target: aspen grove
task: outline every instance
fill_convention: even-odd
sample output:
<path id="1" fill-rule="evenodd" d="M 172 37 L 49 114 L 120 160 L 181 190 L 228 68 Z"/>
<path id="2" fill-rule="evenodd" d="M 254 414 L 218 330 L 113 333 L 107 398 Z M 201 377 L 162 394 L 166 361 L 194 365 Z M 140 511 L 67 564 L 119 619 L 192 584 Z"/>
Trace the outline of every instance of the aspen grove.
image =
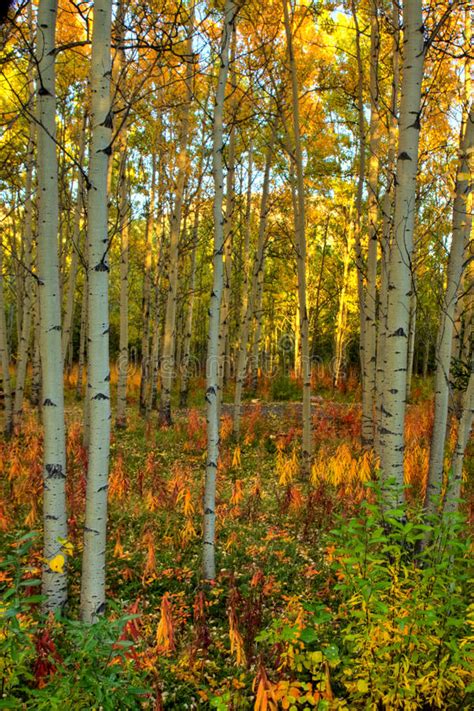
<path id="1" fill-rule="evenodd" d="M 474 76 L 473 9 L 468 0 L 150 0 L 14 0 L 0 5 L 0 708 L 43 709 L 397 710 L 474 708 L 474 655 L 472 581 L 474 362 Z"/>

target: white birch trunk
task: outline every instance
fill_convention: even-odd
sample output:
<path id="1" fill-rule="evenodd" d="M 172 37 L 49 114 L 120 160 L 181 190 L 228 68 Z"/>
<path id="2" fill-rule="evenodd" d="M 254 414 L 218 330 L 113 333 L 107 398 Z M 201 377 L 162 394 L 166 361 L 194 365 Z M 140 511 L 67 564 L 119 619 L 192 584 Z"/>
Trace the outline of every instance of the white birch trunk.
<path id="1" fill-rule="evenodd" d="M 143 318 L 142 353 L 139 406 L 142 413 L 146 412 L 146 395 L 150 380 L 151 366 L 150 354 L 151 314 L 151 295 L 153 251 L 153 233 L 155 202 L 156 172 L 156 148 L 152 156 L 152 172 L 148 206 L 147 208 L 145 230 L 145 268 L 143 292 L 143 304 L 142 308 Z"/>
<path id="2" fill-rule="evenodd" d="M 231 304 L 232 271 L 233 263 L 234 224 L 235 201 L 235 169 L 236 137 L 235 116 L 236 108 L 234 99 L 236 83 L 235 63 L 236 41 L 236 29 L 234 25 L 230 51 L 230 89 L 231 95 L 230 104 L 231 123 L 226 164 L 227 168 L 226 179 L 226 189 L 225 204 L 226 218 L 224 230 L 224 281 L 222 299 L 220 311 L 220 349 L 219 353 L 220 367 L 219 376 L 220 380 L 219 396 L 222 397 L 222 390 L 227 381 L 230 370 L 229 346 L 230 332 Z"/>
<path id="3" fill-rule="evenodd" d="M 78 367 L 76 389 L 76 399 L 80 400 L 82 398 L 83 390 L 83 378 L 86 356 L 86 345 L 87 323 L 87 296 L 88 292 L 87 277 L 87 256 L 86 259 L 86 273 L 84 279 L 83 290 L 81 302 L 80 328 L 79 341 Z"/>
<path id="4" fill-rule="evenodd" d="M 111 0 L 95 0 L 91 60 L 91 120 L 92 134 L 89 173 L 88 218 L 88 380 L 86 397 L 89 404 L 90 432 L 81 594 L 81 618 L 91 624 L 105 610 L 105 568 L 108 476 L 110 440 L 110 379 L 109 356 L 108 277 L 108 202 L 107 179 L 112 125 L 110 88 L 111 80 Z"/>
<path id="5" fill-rule="evenodd" d="M 294 158 L 296 171 L 297 211 L 295 215 L 295 226 L 297 253 L 298 290 L 303 386 L 303 404 L 302 421 L 303 429 L 301 467 L 303 475 L 308 475 L 310 470 L 312 454 L 311 405 L 311 364 L 309 348 L 309 329 L 306 299 L 306 239 L 305 200 L 303 162 L 300 131 L 299 100 L 298 82 L 293 47 L 293 40 L 288 9 L 287 0 L 283 0 L 284 19 L 292 94 L 292 111 L 294 150 Z"/>
<path id="6" fill-rule="evenodd" d="M 4 402 L 4 423 L 3 430 L 6 437 L 10 437 L 13 430 L 13 410 L 12 393 L 10 373 L 10 356 L 5 311 L 3 273 L 3 244 L 0 236 L 0 364 L 2 375 L 2 379 Z"/>
<path id="7" fill-rule="evenodd" d="M 255 324 L 252 343 L 251 356 L 251 390 L 256 393 L 258 386 L 258 382 L 260 367 L 260 349 L 262 328 L 263 316 L 263 295 L 265 272 L 265 252 L 262 258 L 262 262 L 257 281 L 257 289 L 253 319 Z"/>
<path id="8" fill-rule="evenodd" d="M 415 338 L 416 334 L 417 305 L 416 288 L 415 280 L 413 277 L 413 289 L 410 300 L 408 349 L 407 360 L 407 373 L 406 396 L 407 403 L 409 401 L 410 397 L 414 363 Z"/>
<path id="9" fill-rule="evenodd" d="M 456 510 L 461 496 L 462 476 L 463 465 L 465 450 L 470 437 L 474 415 L 474 360 L 471 363 L 471 371 L 467 388 L 463 395 L 462 410 L 462 414 L 458 426 L 458 431 L 456 445 L 453 455 L 451 465 L 451 471 L 448 483 L 448 487 L 444 504 L 444 510 L 446 514 Z"/>
<path id="10" fill-rule="evenodd" d="M 225 0 L 224 19 L 222 40 L 219 55 L 219 70 L 213 120 L 213 147 L 212 151 L 213 163 L 214 197 L 213 207 L 214 223 L 213 281 L 209 309 L 209 323 L 206 371 L 207 437 L 207 457 L 204 500 L 203 545 L 203 576 L 205 580 L 214 580 L 216 572 L 215 557 L 216 477 L 219 454 L 219 376 L 220 314 L 224 277 L 223 257 L 225 225 L 226 217 L 223 210 L 224 186 L 223 151 L 224 147 L 224 135 L 223 126 L 226 86 L 229 67 L 229 50 L 236 14 L 236 3 L 232 0 Z"/>
<path id="11" fill-rule="evenodd" d="M 84 201 L 84 180 L 81 170 L 77 170 L 77 196 L 75 205 L 72 235 L 72 252 L 71 263 L 68 278 L 68 285 L 63 323 L 62 342 L 62 351 L 65 364 L 72 339 L 72 335 L 74 312 L 76 285 L 79 262 L 79 258 L 81 231 L 81 223 Z M 78 155 L 78 159 L 79 167 L 83 165 L 85 153 L 85 139 L 87 124 L 86 116 L 84 117 L 83 126 L 80 139 Z"/>
<path id="12" fill-rule="evenodd" d="M 392 80 L 388 137 L 387 167 L 386 171 L 387 187 L 383 200 L 383 210 L 381 248 L 380 289 L 377 334 L 376 365 L 376 415 L 374 439 L 375 451 L 380 455 L 379 439 L 383 409 L 385 380 L 385 347 L 387 323 L 388 273 L 393 231 L 393 217 L 395 193 L 395 165 L 398 129 L 398 106 L 400 77 L 399 46 L 400 35 L 399 28 L 399 8 L 397 2 L 392 3 L 392 13 L 393 36 L 392 45 Z"/>
<path id="13" fill-rule="evenodd" d="M 394 224 L 394 240 L 390 256 L 387 313 L 387 331 L 385 345 L 385 369 L 389 382 L 384 389 L 384 401 L 379 437 L 383 481 L 393 481 L 397 486 L 398 494 L 389 497 L 392 503 L 399 503 L 400 493 L 404 483 L 404 427 L 406 404 L 407 360 L 409 319 L 409 306 L 412 288 L 411 260 L 413 248 L 413 237 L 415 217 L 416 187 L 421 104 L 421 86 L 425 51 L 421 0 L 412 0 L 404 3 L 404 54 L 400 112 Z"/>
<path id="14" fill-rule="evenodd" d="M 200 212 L 199 199 L 198 195 L 195 212 L 193 227 L 193 244 L 191 258 L 191 269 L 190 290 L 188 302 L 188 307 L 186 315 L 185 328 L 183 347 L 183 357 L 181 363 L 180 404 L 180 407 L 187 407 L 189 388 L 191 344 L 193 325 L 196 273 L 196 262 L 197 254 Z"/>
<path id="15" fill-rule="evenodd" d="M 20 341 L 18 347 L 18 352 L 16 372 L 15 393 L 13 408 L 13 423 L 15 427 L 20 425 L 22 416 L 29 347 L 31 335 L 31 324 L 33 308 L 34 291 L 35 287 L 31 274 L 32 266 L 33 229 L 33 205 L 32 198 L 33 176 L 35 157 L 35 121 L 30 121 L 26 168 L 25 196 L 23 233 L 25 277 L 24 282 L 25 286 L 23 298 L 23 314 Z"/>
<path id="16" fill-rule="evenodd" d="M 182 216 L 182 211 L 186 178 L 188 170 L 188 145 L 189 141 L 190 113 L 192 98 L 193 65 L 188 61 L 185 79 L 185 97 L 182 109 L 180 131 L 178 143 L 178 161 L 175 198 L 171 217 L 168 280 L 168 289 L 160 371 L 161 381 L 160 418 L 161 422 L 168 425 L 172 425 L 171 402 L 171 392 L 175 371 L 176 322 L 178 291 L 179 244 Z M 192 38 L 194 22 L 193 14 L 190 15 L 188 29 L 188 36 L 186 54 L 190 59 L 193 53 Z"/>
<path id="17" fill-rule="evenodd" d="M 348 223 L 348 234 L 344 253 L 342 287 L 339 302 L 337 321 L 335 345 L 335 356 L 333 382 L 335 388 L 339 387 L 343 380 L 344 374 L 343 370 L 344 362 L 344 353 L 347 337 L 347 292 L 349 285 L 350 267 L 353 244 L 353 227 L 352 206 L 351 206 Z"/>
<path id="18" fill-rule="evenodd" d="M 129 298 L 128 291 L 129 257 L 129 231 L 130 209 L 128 190 L 127 167 L 127 155 L 126 138 L 120 141 L 121 146 L 120 157 L 120 172 L 119 181 L 120 185 L 119 210 L 119 228 L 121 240 L 120 269 L 120 324 L 118 370 L 117 397 L 116 426 L 121 429 L 126 427 L 127 388 L 128 376 L 128 348 L 129 344 L 128 319 Z"/>
<path id="19" fill-rule="evenodd" d="M 34 285 L 33 310 L 33 319 L 34 327 L 32 351 L 32 373 L 30 399 L 31 404 L 34 406 L 40 405 L 42 385 L 41 368 L 41 355 L 40 348 L 41 332 L 40 317 L 39 294 L 39 288 L 36 282 Z"/>
<path id="20" fill-rule="evenodd" d="M 55 58 L 55 35 L 57 11 L 57 0 L 40 0 L 38 11 L 37 53 L 38 69 L 38 115 L 39 119 L 37 152 L 38 160 L 38 274 L 40 313 L 40 341 L 42 376 L 42 407 L 44 430 L 44 497 L 43 504 L 44 540 L 42 592 L 45 596 L 44 609 L 49 610 L 62 610 L 67 598 L 67 582 L 65 569 L 51 564 L 54 559 L 65 562 L 64 544 L 67 536 L 66 498 L 65 494 L 66 464 L 63 377 L 63 366 L 61 344 L 61 309 L 59 267 L 58 221 L 59 217 L 58 188 L 58 164 L 55 139 L 56 135 Z"/>
<path id="21" fill-rule="evenodd" d="M 251 324 L 254 313 L 258 289 L 259 276 L 263 268 L 263 264 L 265 248 L 268 217 L 269 210 L 268 201 L 270 190 L 270 174 L 274 151 L 275 129 L 273 129 L 266 156 L 260 208 L 259 228 L 256 251 L 254 257 L 251 276 L 250 291 L 242 319 L 242 325 L 239 344 L 237 361 L 233 419 L 233 431 L 236 438 L 240 437 L 241 410 L 242 395 L 247 365 L 247 349 Z M 243 287 L 247 290 L 248 284 Z"/>
<path id="22" fill-rule="evenodd" d="M 351 1 L 351 8 L 355 29 L 356 55 L 358 71 L 357 92 L 358 127 L 358 177 L 355 203 L 356 209 L 356 218 L 354 226 L 354 237 L 355 259 L 357 271 L 357 285 L 359 308 L 360 334 L 359 345 L 359 353 L 361 373 L 362 395 L 361 441 L 364 446 L 370 447 L 372 439 L 372 418 L 369 395 L 367 385 L 368 379 L 366 351 L 366 328 L 367 324 L 365 314 L 366 300 L 365 296 L 364 279 L 366 271 L 366 262 L 363 257 L 361 240 L 362 234 L 362 222 L 363 190 L 365 181 L 366 165 L 366 144 L 364 106 L 364 70 L 362 58 L 360 31 L 357 10 L 354 0 Z"/>
<path id="23" fill-rule="evenodd" d="M 440 321 L 437 338 L 435 385 L 435 405 L 434 422 L 430 453 L 430 463 L 425 505 L 430 512 L 434 511 L 439 501 L 442 485 L 446 436 L 448 421 L 448 409 L 450 394 L 450 374 L 455 310 L 459 294 L 463 271 L 463 260 L 466 237 L 470 235 L 472 218 L 467 206 L 472 187 L 472 177 L 474 173 L 474 102 L 471 107 L 460 146 L 460 152 L 453 209 L 452 238 L 448 266 L 446 289 L 442 300 Z"/>
<path id="24" fill-rule="evenodd" d="M 368 243 L 364 314 L 365 321 L 364 328 L 364 376 L 362 383 L 365 393 L 363 400 L 364 409 L 362 419 L 362 441 L 368 447 L 372 447 L 374 443 L 375 421 L 376 371 L 377 301 L 377 265 L 379 230 L 378 191 L 380 135 L 379 94 L 378 65 L 379 61 L 380 41 L 378 7 L 378 0 L 371 0 L 371 18 L 370 83 L 370 98 L 371 112 L 369 134 L 369 153 L 367 182 L 368 194 Z"/>

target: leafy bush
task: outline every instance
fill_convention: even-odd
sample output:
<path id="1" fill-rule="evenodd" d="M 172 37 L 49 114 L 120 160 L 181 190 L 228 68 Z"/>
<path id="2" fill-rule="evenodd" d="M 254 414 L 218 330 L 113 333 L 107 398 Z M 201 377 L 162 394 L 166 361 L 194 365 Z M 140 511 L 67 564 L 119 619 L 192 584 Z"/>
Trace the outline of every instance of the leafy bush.
<path id="1" fill-rule="evenodd" d="M 308 694 L 320 704 L 319 708 L 385 709 L 412 711 L 420 709 L 471 709 L 474 701 L 474 686 L 472 682 L 474 605 L 470 605 L 469 587 L 472 582 L 472 572 L 469 568 L 469 546 L 462 520 L 456 515 L 446 522 L 423 523 L 420 516 L 412 513 L 411 518 L 403 508 L 382 513 L 381 506 L 365 502 L 359 516 L 344 523 L 332 533 L 327 555 L 329 583 L 334 592 L 329 606 L 312 600 L 305 604 L 306 618 L 298 624 L 282 626 L 277 622 L 258 639 L 280 648 L 280 658 L 286 661 L 281 666 L 293 691 L 290 708 L 308 708 Z M 428 537 L 431 543 L 420 553 L 420 543 Z M 277 697 L 282 685 L 281 680 L 274 686 Z"/>
<path id="2" fill-rule="evenodd" d="M 41 615 L 37 607 L 43 597 L 27 592 L 39 584 L 40 580 L 28 577 L 29 571 L 25 564 L 35 535 L 30 533 L 15 542 L 10 553 L 0 564 L 3 577 L 9 584 L 0 597 L 0 681 L 1 689 L 0 708 L 32 709 L 36 711 L 69 708 L 80 709 L 101 708 L 105 711 L 116 709 L 137 709 L 150 690 L 142 687 L 144 678 L 135 668 L 129 653 L 133 642 L 122 639 L 124 627 L 133 616 L 123 616 L 113 620 L 104 618 L 91 627 L 77 621 Z"/>
<path id="3" fill-rule="evenodd" d="M 271 386 L 271 399 L 277 401 L 287 401 L 299 399 L 301 396 L 301 389 L 298 382 L 286 375 L 281 374 L 272 381 Z"/>

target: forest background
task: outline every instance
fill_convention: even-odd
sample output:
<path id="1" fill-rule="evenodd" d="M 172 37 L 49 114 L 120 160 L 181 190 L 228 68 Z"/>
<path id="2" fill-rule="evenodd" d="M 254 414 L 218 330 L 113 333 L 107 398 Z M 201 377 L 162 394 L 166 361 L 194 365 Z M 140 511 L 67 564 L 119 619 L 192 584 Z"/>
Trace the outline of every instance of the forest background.
<path id="1" fill-rule="evenodd" d="M 0 521 L 2 532 L 1 708 L 226 708 L 471 708 L 472 606 L 469 594 L 469 525 L 472 517 L 473 317 L 472 202 L 474 115 L 472 91 L 472 10 L 468 3 L 368 0 L 339 3 L 304 0 L 122 3 L 43 0 L 14 4 L 1 20 L 0 362 L 4 395 Z"/>

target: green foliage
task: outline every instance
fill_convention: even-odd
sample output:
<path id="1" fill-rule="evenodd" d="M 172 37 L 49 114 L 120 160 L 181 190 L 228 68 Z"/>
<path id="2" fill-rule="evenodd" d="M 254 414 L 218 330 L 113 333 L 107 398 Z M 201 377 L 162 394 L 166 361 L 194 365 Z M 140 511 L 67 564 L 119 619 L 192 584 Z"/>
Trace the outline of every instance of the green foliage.
<path id="1" fill-rule="evenodd" d="M 301 388 L 297 381 L 284 374 L 280 374 L 271 382 L 271 399 L 277 401 L 283 401 L 298 400 L 301 395 Z"/>
<path id="2" fill-rule="evenodd" d="M 9 581 L 9 587 L 2 592 L 0 606 L 0 677 L 1 691 L 0 708 L 32 709 L 36 711 L 68 708 L 81 709 L 101 708 L 105 711 L 116 709 L 136 709 L 151 690 L 144 688 L 143 675 L 137 672 L 129 653 L 133 643 L 121 638 L 125 624 L 134 616 L 122 616 L 112 620 L 104 618 L 91 627 L 77 621 L 50 616 L 45 617 L 38 611 L 38 604 L 42 599 L 41 595 L 24 593 L 40 584 L 39 580 L 28 577 L 29 569 L 24 565 L 34 539 L 32 532 L 18 540 L 11 549 L 11 553 L 0 563 L 0 569 Z"/>
<path id="3" fill-rule="evenodd" d="M 403 508 L 383 512 L 381 505 L 364 502 L 361 515 L 344 522 L 330 534 L 327 559 L 329 584 L 334 592 L 328 604 L 313 599 L 303 604 L 306 614 L 303 623 L 290 625 L 277 621 L 258 636 L 258 640 L 280 650 L 280 658 L 294 688 L 310 683 L 313 694 L 330 705 L 325 707 L 360 709 L 458 709 L 471 708 L 474 700 L 474 687 L 472 683 L 474 606 L 470 602 L 469 591 L 472 587 L 469 546 L 461 518 L 457 515 L 444 522 L 423 523 L 420 516 Z M 428 537 L 430 544 L 421 551 L 421 545 Z"/>

